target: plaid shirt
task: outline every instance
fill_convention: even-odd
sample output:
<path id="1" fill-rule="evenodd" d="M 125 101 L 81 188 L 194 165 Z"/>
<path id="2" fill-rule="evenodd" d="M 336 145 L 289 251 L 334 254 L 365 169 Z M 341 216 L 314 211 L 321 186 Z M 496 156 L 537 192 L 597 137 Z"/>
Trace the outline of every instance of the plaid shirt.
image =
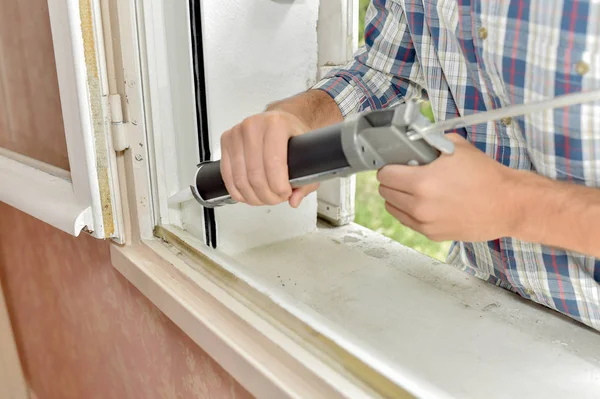
<path id="1" fill-rule="evenodd" d="M 600 2 L 592 0 L 373 0 L 367 12 L 365 28 L 365 43 L 348 65 L 333 70 L 314 86 L 328 92 L 336 101 L 345 116 L 351 113 L 392 106 L 411 96 L 429 96 L 437 121 L 448 118 L 600 87 Z M 476 276 L 568 315 L 596 329 L 600 329 L 600 260 L 581 254 L 508 238 L 483 243 L 461 242 L 453 244 L 447 261 Z M 596 103 L 543 112 L 509 120 L 491 122 L 459 130 L 459 134 L 500 163 L 516 169 L 530 170 L 547 177 L 600 188 L 600 104 Z"/>

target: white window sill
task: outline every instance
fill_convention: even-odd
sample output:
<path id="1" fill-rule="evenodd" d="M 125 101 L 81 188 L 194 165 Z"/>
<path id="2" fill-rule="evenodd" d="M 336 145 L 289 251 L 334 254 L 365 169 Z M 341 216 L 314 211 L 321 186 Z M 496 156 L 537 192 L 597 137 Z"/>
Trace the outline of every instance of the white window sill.
<path id="1" fill-rule="evenodd" d="M 364 383 L 373 382 L 373 374 L 352 373 L 352 363 L 344 356 L 333 356 L 340 362 L 337 366 L 322 360 L 327 351 L 310 341 L 293 342 L 288 333 L 273 328 L 281 319 L 270 312 L 283 308 L 311 330 L 321 335 L 348 354 L 398 386 L 420 397 L 505 397 L 509 396 L 557 398 L 570 397 L 595 397 L 600 387 L 600 335 L 557 314 L 433 260 L 360 226 L 351 224 L 340 228 L 320 227 L 316 232 L 283 242 L 237 254 L 232 261 L 215 251 L 208 251 L 207 255 L 234 275 L 232 301 L 239 301 L 239 291 L 245 283 L 268 300 L 252 310 L 223 312 L 204 306 L 196 296 L 203 268 L 183 264 L 180 251 L 178 256 L 156 241 L 147 244 L 169 263 L 155 259 L 142 261 L 136 250 L 114 248 L 115 266 L 244 385 L 251 384 L 251 393 L 288 395 L 291 391 L 306 397 L 310 385 L 313 394 L 332 388 L 340 393 L 352 387 L 360 393 Z M 291 357 L 301 367 L 290 371 L 270 362 L 267 380 L 247 377 L 254 372 L 240 370 L 239 362 L 227 362 L 233 357 L 210 351 L 211 343 L 200 338 L 202 330 L 186 312 L 206 312 L 205 328 L 222 327 L 217 336 L 251 338 L 247 341 L 221 342 L 230 351 L 245 352 L 248 360 L 257 355 L 252 350 L 269 352 L 268 340 L 282 351 L 283 358 Z M 139 270 L 163 268 L 165 282 L 172 282 L 174 268 L 188 287 L 173 285 L 170 290 L 151 288 L 157 281 L 150 273 Z M 261 343 L 252 343 L 252 334 L 237 327 L 216 322 L 220 315 L 234 319 L 245 312 L 253 317 L 244 321 L 245 329 L 260 330 Z M 176 233 L 185 246 L 203 245 L 183 231 Z M 288 382 L 277 385 L 281 391 L 266 391 L 264 382 L 276 380 Z M 215 288 L 224 282 L 212 281 Z"/>

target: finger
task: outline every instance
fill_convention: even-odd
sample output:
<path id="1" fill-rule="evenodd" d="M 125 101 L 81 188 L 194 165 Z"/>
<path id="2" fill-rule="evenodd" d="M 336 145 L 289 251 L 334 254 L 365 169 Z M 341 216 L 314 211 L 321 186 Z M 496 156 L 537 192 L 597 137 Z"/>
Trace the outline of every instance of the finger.
<path id="1" fill-rule="evenodd" d="M 264 124 L 255 122 L 251 125 L 242 126 L 244 130 L 243 134 L 244 146 L 244 153 L 248 180 L 255 194 L 263 204 L 275 205 L 283 201 L 275 193 L 271 191 L 267 177 L 263 160 L 264 158 L 263 154 L 265 150 L 264 146 L 265 140 Z"/>
<path id="2" fill-rule="evenodd" d="M 289 173 L 287 161 L 287 148 L 289 137 L 288 135 L 284 135 L 279 132 L 270 129 L 265 135 L 263 146 L 264 148 L 264 157 L 263 161 L 265 167 L 268 184 L 272 192 L 276 194 L 283 201 L 288 200 L 292 194 L 292 188 L 289 182 Z M 279 127 L 275 125 L 275 130 Z"/>
<path id="3" fill-rule="evenodd" d="M 379 170 L 377 173 L 377 180 L 384 186 L 393 188 L 395 190 L 411 194 L 415 191 L 415 187 L 418 186 L 419 182 L 423 180 L 422 171 L 418 168 L 420 167 L 399 165 L 387 165 Z"/>
<path id="4" fill-rule="evenodd" d="M 413 196 L 404 192 L 400 191 L 387 187 L 383 185 L 379 185 L 379 193 L 385 200 L 396 208 L 407 214 L 412 215 L 414 210 L 417 199 Z"/>
<path id="5" fill-rule="evenodd" d="M 220 162 L 221 174 L 227 190 L 232 199 L 238 202 L 245 202 L 244 198 L 235 185 L 231 166 L 230 157 L 226 146 L 222 146 L 223 150 L 221 160 Z"/>
<path id="6" fill-rule="evenodd" d="M 320 184 L 317 183 L 305 186 L 294 189 L 288 203 L 294 208 L 298 208 L 304 198 L 311 193 L 318 189 L 319 185 Z"/>
<path id="7" fill-rule="evenodd" d="M 416 220 L 409 215 L 397 208 L 393 205 L 386 201 L 385 206 L 386 211 L 392 215 L 395 218 L 402 224 L 407 227 L 415 231 L 419 231 L 420 227 L 421 227 L 421 223 Z"/>
<path id="8" fill-rule="evenodd" d="M 245 203 L 252 205 L 262 205 L 262 203 L 256 195 L 249 182 L 247 175 L 243 136 L 242 138 L 242 129 L 238 126 L 232 130 L 230 159 L 234 184 L 245 200 Z"/>

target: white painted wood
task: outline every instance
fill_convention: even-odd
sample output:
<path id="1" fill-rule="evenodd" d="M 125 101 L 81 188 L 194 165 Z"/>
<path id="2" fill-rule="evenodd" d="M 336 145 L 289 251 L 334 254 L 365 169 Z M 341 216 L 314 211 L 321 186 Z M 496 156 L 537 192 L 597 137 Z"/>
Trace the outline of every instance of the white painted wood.
<path id="1" fill-rule="evenodd" d="M 8 151 L 3 150 L 0 159 L 0 200 L 72 235 L 78 236 L 84 227 L 93 225 L 93 218 L 90 205 L 79 200 L 73 191 L 73 186 L 70 181 L 64 178 L 64 170 L 57 176 L 41 169 L 52 170 L 51 166 L 44 167 L 38 166 L 39 162 L 33 160 L 23 163 L 7 156 Z M 20 155 L 19 159 L 26 158 Z"/>
<path id="2" fill-rule="evenodd" d="M 318 198 L 318 212 L 319 216 L 335 226 L 341 226 L 346 225 L 354 221 L 355 211 L 356 175 L 351 177 L 332 180 L 324 183 L 320 186 L 317 194 Z"/>
<path id="3" fill-rule="evenodd" d="M 357 338 L 355 331 L 338 322 L 338 318 L 322 311 L 318 302 L 322 301 L 326 306 L 331 299 L 336 299 L 335 289 L 343 283 L 345 276 L 336 269 L 355 266 L 351 254 L 339 260 L 340 253 L 348 252 L 348 248 L 339 241 L 330 239 L 320 230 L 280 243 L 269 245 L 232 256 L 205 247 L 200 240 L 188 233 L 169 227 L 168 229 L 187 245 L 196 249 L 209 259 L 260 293 L 270 298 L 276 306 L 281 307 L 306 325 L 334 342 L 349 353 L 355 356 L 376 371 L 412 394 L 422 398 L 448 398 L 447 394 L 437 388 L 428 381 L 429 377 L 416 376 L 407 365 L 389 362 L 386 352 L 374 346 L 372 342 Z M 304 284 L 301 288 L 297 288 L 297 282 L 287 277 L 291 274 L 305 277 Z M 414 252 L 414 261 L 431 261 L 424 255 Z M 299 252 L 292 246 L 297 243 L 309 244 Z M 361 313 L 353 315 L 352 320 L 361 319 L 366 315 Z M 347 306 L 343 299 L 335 303 L 340 307 Z M 408 250 L 395 242 L 396 250 Z M 356 267 L 374 266 L 359 262 Z M 378 306 L 381 304 L 368 302 L 369 306 Z M 366 229 L 365 234 L 375 234 Z M 319 259 L 319 263 L 314 263 L 314 257 Z M 307 298 L 315 298 L 315 303 Z"/>
<path id="4" fill-rule="evenodd" d="M 149 99 L 144 100 L 143 91 L 149 89 L 148 57 L 143 30 L 143 11 L 137 9 L 142 7 L 142 1 L 138 4 L 136 0 L 119 1 L 114 2 L 115 8 L 110 16 L 111 20 L 115 18 L 112 43 L 115 59 L 120 59 L 122 63 L 116 66 L 115 70 L 124 85 L 122 94 L 128 99 L 124 105 L 124 119 L 127 124 L 127 134 L 130 145 L 130 149 L 124 153 L 123 167 L 120 176 L 126 183 L 129 205 L 126 209 L 127 215 L 131 221 L 131 240 L 152 238 L 154 227 L 160 218 L 153 199 L 157 197 L 156 184 L 151 184 L 152 177 L 150 172 L 154 161 L 153 150 L 153 140 L 148 133 L 152 126 L 152 118 L 146 116 L 151 113 L 151 105 Z"/>
<path id="5" fill-rule="evenodd" d="M 173 229 L 180 238 L 257 291 L 268 296 L 274 303 L 360 359 L 381 374 L 420 397 L 496 398 L 516 395 L 526 397 L 595 397 L 600 387 L 600 339 L 598 334 L 553 313 L 423 256 L 369 230 L 352 225 L 336 229 L 323 229 L 293 237 L 283 242 L 256 241 L 253 232 L 265 224 L 252 224 L 255 216 L 242 206 L 224 208 L 220 228 L 240 229 L 239 236 L 232 237 L 231 259 L 218 252 L 207 249 L 198 234 Z M 159 242 L 149 242 L 146 247 L 112 247 L 114 265 L 180 327 L 258 397 L 319 397 L 321 387 L 338 389 L 348 382 L 309 359 L 311 348 L 291 345 L 276 327 L 277 320 L 267 322 L 245 306 L 235 292 L 224 291 L 223 287 L 201 273 L 201 265 L 183 262 L 181 256 L 168 251 Z M 209 8 L 214 24 L 207 29 L 210 37 L 225 38 L 220 49 L 212 43 L 212 59 L 229 61 L 224 65 L 212 66 L 211 107 L 222 107 L 211 112 L 211 129 L 216 126 L 218 132 L 242 116 L 243 107 L 249 107 L 250 92 L 240 96 L 241 110 L 231 106 L 231 93 L 236 93 L 216 70 L 219 66 L 231 76 L 249 79 L 241 67 L 250 64 L 251 57 L 231 43 L 239 34 L 231 25 L 243 26 L 256 17 L 250 9 L 241 14 L 238 2 Z M 150 220 L 148 208 L 135 207 L 145 221 Z M 262 13 L 256 12 L 283 25 L 286 20 Z M 285 223 L 287 212 L 272 219 L 278 223 Z M 294 3 L 275 3 L 268 6 L 299 7 Z M 231 14 L 231 24 L 226 23 L 230 4 L 237 11 Z M 282 38 L 270 31 L 270 41 Z M 140 185 L 141 171 L 133 182 Z M 241 41 L 257 40 L 263 38 L 254 36 Z M 498 384 L 498 376 L 509 383 Z M 247 236 L 251 241 L 239 244 Z"/>
<path id="6" fill-rule="evenodd" d="M 209 114 L 209 127 L 215 159 L 219 159 L 221 134 L 248 116 L 262 111 L 268 103 L 287 97 L 309 88 L 317 79 L 318 50 L 317 29 L 319 2 L 314 0 L 298 2 L 279 2 L 255 0 L 206 0 L 202 4 L 206 74 Z M 219 248 L 229 253 L 275 242 L 314 230 L 316 221 L 316 196 L 311 194 L 296 211 L 285 204 L 273 207 L 251 207 L 239 205 L 216 210 Z"/>
<path id="7" fill-rule="evenodd" d="M 344 65 L 351 59 L 358 48 L 358 0 L 329 0 L 320 2 L 318 30 L 319 66 L 319 79 L 323 77 L 331 68 Z M 338 179 L 322 183 L 317 193 L 318 205 L 318 214 L 327 221 L 337 226 L 346 225 L 354 220 L 355 206 L 356 177 L 352 176 L 348 178 Z"/>
<path id="8" fill-rule="evenodd" d="M 318 30 L 319 50 L 319 66 L 335 66 L 342 65 L 351 60 L 358 47 L 358 42 L 359 34 L 358 30 L 359 22 L 358 20 L 359 0 L 329 0 L 320 2 Z"/>
<path id="9" fill-rule="evenodd" d="M 106 70 L 98 2 L 94 0 L 83 2 L 76 0 L 49 0 L 48 4 L 65 131 L 71 171 L 72 189 L 77 202 L 88 206 L 91 210 L 93 219 L 88 227 L 94 237 L 101 238 L 111 237 L 118 240 L 122 232 L 119 215 L 120 207 L 117 194 L 118 190 L 114 170 L 116 162 L 111 146 L 110 121 L 107 110 L 107 95 Z"/>
<path id="10" fill-rule="evenodd" d="M 0 397 L 4 399 L 29 399 L 29 389 L 21 365 L 13 332 L 11 326 L 9 315 L 4 296 L 1 281 L 0 284 Z"/>
<path id="11" fill-rule="evenodd" d="M 414 381 L 425 381 L 452 397 L 471 398 L 541 397 L 548 398 L 596 398 L 600 388 L 600 334 L 557 314 L 427 257 L 367 229 L 353 224 L 340 228 L 322 228 L 317 232 L 273 246 L 256 249 L 234 257 L 238 264 L 243 264 L 244 280 L 250 279 L 267 288 L 276 301 L 282 291 L 317 313 L 321 322 L 347 334 L 335 341 L 350 345 L 360 358 L 367 357 L 377 369 L 394 380 L 400 371 L 414 377 Z M 499 375 L 506 384 L 498 384 Z"/>
<path id="12" fill-rule="evenodd" d="M 156 205 L 159 212 L 159 222 L 173 224 L 181 226 L 181 209 L 169 208 L 167 202 L 168 197 L 191 184 L 194 170 L 199 158 L 197 152 L 193 152 L 198 146 L 194 110 L 194 101 L 189 39 L 189 29 L 187 21 L 187 2 L 152 1 L 154 2 L 138 2 L 139 15 L 145 49 L 146 99 L 149 103 L 148 124 L 151 147 L 150 160 L 153 170 L 153 182 L 157 196 Z M 189 152 L 190 148 L 193 155 L 185 157 Z M 183 141 L 187 146 L 180 145 Z"/>
<path id="13" fill-rule="evenodd" d="M 227 291 L 220 283 L 202 272 L 202 265 L 196 264 L 193 269 L 184 261 L 184 257 L 157 241 L 149 241 L 144 245 L 129 247 L 111 246 L 112 264 L 164 313 L 224 368 L 229 373 L 257 398 L 367 398 L 375 396 L 355 382 L 341 375 L 309 348 L 286 334 L 277 324 L 267 320 L 254 309 L 249 308 L 239 296 Z M 224 263 L 229 262 L 222 256 L 212 252 L 211 259 Z"/>
<path id="14" fill-rule="evenodd" d="M 202 11 L 209 122 L 213 159 L 220 159 L 219 139 L 222 133 L 251 114 L 262 111 L 268 103 L 309 88 L 317 79 L 317 44 L 316 29 L 318 14 L 318 2 L 272 2 L 229 0 L 223 1 L 207 0 L 202 3 Z M 169 2 L 164 0 L 153 2 L 137 2 L 138 21 L 141 25 L 142 68 L 146 85 L 148 125 L 151 149 L 150 156 L 155 194 L 154 200 L 159 222 L 182 227 L 200 237 L 204 235 L 203 209 L 194 201 L 169 208 L 167 198 L 191 184 L 199 158 L 195 111 L 187 2 Z M 316 197 L 312 195 L 295 211 L 286 204 L 273 207 L 252 208 L 239 205 L 216 210 L 219 248 L 226 252 L 233 252 L 271 243 L 314 230 L 316 223 Z"/>

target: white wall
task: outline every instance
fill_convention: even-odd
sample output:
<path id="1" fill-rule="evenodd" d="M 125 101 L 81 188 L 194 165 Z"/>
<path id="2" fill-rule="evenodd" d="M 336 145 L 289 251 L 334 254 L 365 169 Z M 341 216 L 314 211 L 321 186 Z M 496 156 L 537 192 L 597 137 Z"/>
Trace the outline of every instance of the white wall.
<path id="1" fill-rule="evenodd" d="M 319 0 L 205 0 L 202 5 L 205 60 L 208 100 L 209 122 L 214 159 L 220 158 L 219 139 L 222 133 L 246 117 L 262 111 L 269 102 L 289 96 L 308 88 L 316 82 L 318 61 L 317 27 Z M 231 253 L 298 235 L 314 229 L 316 220 L 316 200 L 313 194 L 300 209 L 294 210 L 285 204 L 275 207 L 253 208 L 241 205 L 230 206 L 216 210 L 219 233 L 219 249 Z"/>

